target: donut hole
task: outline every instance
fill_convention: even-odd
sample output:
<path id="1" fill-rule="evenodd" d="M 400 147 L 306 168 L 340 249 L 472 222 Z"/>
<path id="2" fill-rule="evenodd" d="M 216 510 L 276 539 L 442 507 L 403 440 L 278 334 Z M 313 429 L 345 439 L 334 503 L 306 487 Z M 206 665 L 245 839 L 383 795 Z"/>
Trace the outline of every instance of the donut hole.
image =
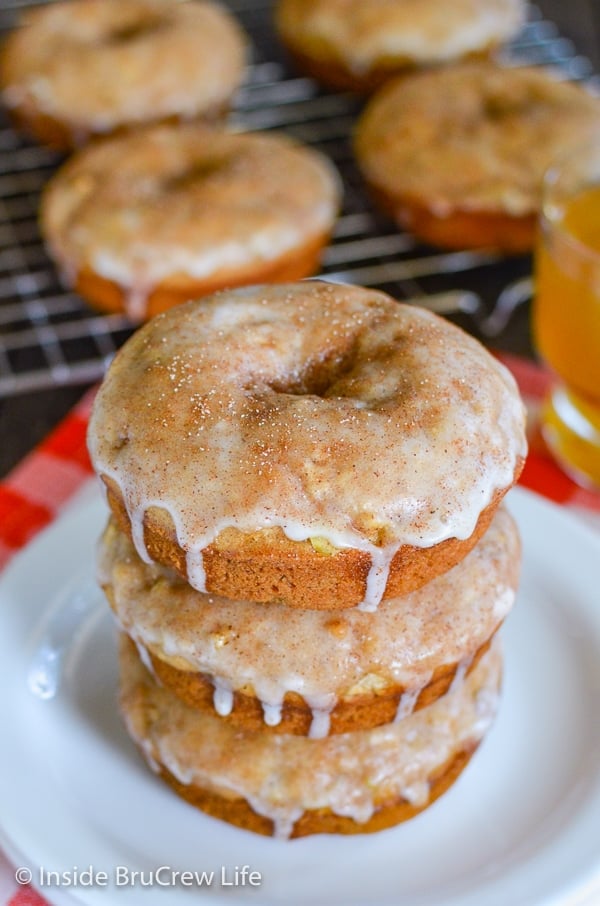
<path id="1" fill-rule="evenodd" d="M 488 120 L 495 121 L 501 121 L 509 117 L 518 117 L 526 115 L 528 110 L 531 106 L 531 99 L 520 95 L 512 96 L 505 92 L 497 91 L 489 94 L 484 100 L 484 115 Z"/>
<path id="2" fill-rule="evenodd" d="M 348 348 L 340 352 L 330 354 L 326 357 L 309 361 L 301 372 L 297 372 L 289 375 L 283 380 L 270 381 L 268 385 L 271 389 L 278 393 L 301 396 L 314 396 L 324 398 L 334 395 L 339 395 L 332 391 L 341 379 L 345 378 L 356 367 L 358 360 L 358 345 L 355 340 Z"/>
<path id="3" fill-rule="evenodd" d="M 181 171 L 171 175 L 162 182 L 162 191 L 166 193 L 186 190 L 197 184 L 209 179 L 217 174 L 221 174 L 231 166 L 237 155 L 217 155 L 206 157 L 194 162 Z"/>
<path id="4" fill-rule="evenodd" d="M 146 12 L 143 17 L 140 15 L 128 22 L 122 25 L 113 27 L 103 38 L 103 43 L 110 45 L 118 45 L 130 43 L 150 37 L 163 30 L 168 26 L 169 20 L 164 16 L 149 16 Z"/>

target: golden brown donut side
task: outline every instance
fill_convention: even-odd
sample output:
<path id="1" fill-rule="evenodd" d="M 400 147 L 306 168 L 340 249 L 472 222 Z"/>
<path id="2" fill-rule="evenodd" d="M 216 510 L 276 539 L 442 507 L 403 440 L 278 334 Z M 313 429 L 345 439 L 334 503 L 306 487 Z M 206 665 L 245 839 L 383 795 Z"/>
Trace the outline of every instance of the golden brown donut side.
<path id="1" fill-rule="evenodd" d="M 299 69 L 307 73 L 326 86 L 368 94 L 394 76 L 425 68 L 448 65 L 459 61 L 487 59 L 519 30 L 525 18 L 525 4 L 517 0 L 486 0 L 455 2 L 450 7 L 441 0 L 422 0 L 418 2 L 388 3 L 377 0 L 369 4 L 328 0 L 279 0 L 275 8 L 275 26 L 279 37 Z"/>
<path id="2" fill-rule="evenodd" d="M 348 91 L 358 94 L 371 94 L 392 78 L 398 78 L 415 72 L 423 68 L 407 57 L 382 55 L 376 64 L 360 75 L 345 66 L 343 62 L 333 56 L 326 59 L 312 56 L 286 41 L 286 48 L 296 68 L 313 78 L 322 85 L 334 90 Z M 476 61 L 492 59 L 494 52 L 498 49 L 498 44 L 491 44 L 485 49 L 464 55 L 463 60 Z"/>
<path id="3" fill-rule="evenodd" d="M 47 114 L 40 111 L 27 108 L 23 105 L 8 111 L 8 115 L 17 130 L 27 135 L 39 143 L 45 145 L 54 151 L 67 152 L 77 147 L 78 143 L 74 137 L 70 128 Z"/>
<path id="4" fill-rule="evenodd" d="M 367 181 L 367 187 L 376 205 L 393 219 L 403 229 L 410 231 L 421 240 L 434 246 L 450 249 L 493 249 L 509 254 L 524 254 L 530 251 L 534 244 L 538 217 L 533 214 L 513 215 L 503 212 L 486 212 L 455 208 L 449 214 L 442 216 L 413 196 L 399 194 L 395 195 L 381 188 L 374 182 Z"/>
<path id="5" fill-rule="evenodd" d="M 337 610 L 356 606 L 364 598 L 370 563 L 370 554 L 354 549 L 342 549 L 331 555 L 318 554 L 310 543 L 289 541 L 280 529 L 267 529 L 249 535 L 229 528 L 203 551 L 207 591 L 235 600 L 241 599 L 266 603 L 284 603 L 289 606 L 320 610 Z M 509 487 L 495 492 L 490 503 L 481 512 L 474 531 L 467 539 L 450 538 L 427 549 L 403 544 L 393 558 L 383 599 L 402 596 L 421 587 L 462 560 L 487 530 L 496 510 Z M 144 540 L 150 559 L 174 569 L 187 580 L 186 554 L 177 543 L 175 530 L 166 511 L 151 506 L 144 515 Z M 106 486 L 108 503 L 120 529 L 131 537 L 131 525 L 121 493 L 115 483 L 106 476 L 100 476 Z M 519 458 L 514 477 L 516 482 L 525 462 Z"/>
<path id="6" fill-rule="evenodd" d="M 322 254 L 330 239 L 330 233 L 312 239 L 301 246 L 270 261 L 257 262 L 250 266 L 233 269 L 223 269 L 204 279 L 195 279 L 188 275 L 174 275 L 149 292 L 145 301 L 145 318 L 150 318 L 176 305 L 223 289 L 266 282 L 271 283 L 294 281 L 310 276 L 318 271 Z M 119 313 L 127 310 L 127 293 L 122 287 L 85 266 L 77 275 L 73 288 L 92 306 L 109 313 Z"/>
<path id="7" fill-rule="evenodd" d="M 295 823 L 290 836 L 295 838 L 322 833 L 345 835 L 371 833 L 391 827 L 410 819 L 428 807 L 452 786 L 467 765 L 479 744 L 474 744 L 460 751 L 430 778 L 430 792 L 428 800 L 424 804 L 414 805 L 402 798 L 393 802 L 382 802 L 368 821 L 360 824 L 349 817 L 338 815 L 328 809 L 307 810 Z M 160 776 L 181 798 L 212 817 L 220 819 L 243 829 L 271 837 L 274 832 L 273 821 L 256 813 L 244 798 L 229 798 L 192 784 L 186 785 L 177 780 L 165 767 L 160 765 Z"/>
<path id="8" fill-rule="evenodd" d="M 67 124 L 38 109 L 23 104 L 19 107 L 9 108 L 6 112 L 16 128 L 36 141 L 55 151 L 67 153 L 78 149 L 83 145 L 91 141 L 100 141 L 132 132 L 140 128 L 140 124 L 135 122 L 125 122 L 97 136 L 90 136 L 84 131 L 79 132 Z M 194 121 L 217 126 L 224 125 L 232 105 L 226 103 L 202 112 L 194 117 Z M 178 116 L 159 117 L 144 122 L 144 126 L 174 125 L 191 121 Z"/>
<path id="9" fill-rule="evenodd" d="M 271 727 L 265 723 L 262 704 L 257 697 L 237 690 L 233 694 L 234 704 L 230 714 L 220 718 L 246 730 L 307 736 L 313 719 L 311 710 L 297 693 L 289 692 L 285 695 L 279 724 Z M 357 695 L 337 703 L 330 715 L 329 735 L 369 729 L 394 721 L 402 695 L 407 690 L 395 685 L 379 693 Z M 157 680 L 184 702 L 192 707 L 214 714 L 214 686 L 209 677 L 199 672 L 178 670 L 157 656 L 150 654 L 152 666 Z M 447 693 L 459 668 L 459 663 L 443 665 L 436 669 L 431 680 L 420 692 L 412 713 L 431 704 Z M 490 639 L 474 653 L 465 675 L 469 675 L 489 648 L 492 640 Z"/>

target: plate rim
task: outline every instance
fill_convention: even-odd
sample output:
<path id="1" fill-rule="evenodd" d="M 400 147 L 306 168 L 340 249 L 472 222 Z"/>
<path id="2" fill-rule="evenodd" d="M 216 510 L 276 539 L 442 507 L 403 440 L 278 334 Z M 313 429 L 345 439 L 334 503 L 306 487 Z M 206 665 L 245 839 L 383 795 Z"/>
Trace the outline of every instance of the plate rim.
<path id="1" fill-rule="evenodd" d="M 41 554 L 51 539 L 68 530 L 69 523 L 82 517 L 82 513 L 95 518 L 95 512 L 102 516 L 101 499 L 97 485 L 93 477 L 52 524 L 45 529 L 15 556 L 0 575 L 0 600 L 11 583 L 19 580 L 19 575 L 27 566 L 30 560 Z M 580 542 L 600 557 L 600 534 L 571 513 L 533 492 L 519 487 L 510 492 L 508 506 L 510 510 L 531 506 L 552 520 L 558 519 L 562 530 L 579 537 Z M 74 903 L 92 905 L 99 901 L 92 888 L 78 888 L 67 891 L 52 889 L 52 901 L 59 906 L 69 906 Z M 5 816 L 0 811 L 0 845 L 13 865 L 16 854 L 21 864 L 28 865 L 26 853 L 21 857 L 20 849 L 12 838 Z M 600 853 L 595 864 L 590 866 L 589 877 L 580 880 L 598 885 L 596 890 L 600 892 Z M 223 898 L 203 890 L 201 894 L 203 903 L 221 903 Z M 248 903 L 247 897 L 237 898 L 229 896 L 230 903 Z M 3 698 L 8 702 L 9 695 L 3 696 L 0 687 L 0 710 Z M 40 891 L 45 898 L 49 900 L 47 888 Z M 453 904 L 455 899 L 445 900 L 443 906 Z M 558 893 L 560 899 L 555 899 L 556 904 L 561 902 L 563 894 Z M 0 608 L 0 626 L 3 620 L 3 613 Z M 38 605 L 38 617 L 43 611 Z M 100 521 L 97 527 L 98 532 L 101 527 Z M 0 651 L 3 646 L 0 637 Z"/>

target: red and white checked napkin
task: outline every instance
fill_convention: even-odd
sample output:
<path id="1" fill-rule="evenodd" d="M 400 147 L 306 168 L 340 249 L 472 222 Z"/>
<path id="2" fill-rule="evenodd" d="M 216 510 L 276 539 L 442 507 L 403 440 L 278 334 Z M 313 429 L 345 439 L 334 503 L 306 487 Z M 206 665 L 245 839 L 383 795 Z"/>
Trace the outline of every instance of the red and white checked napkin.
<path id="1" fill-rule="evenodd" d="M 94 394 L 91 390 L 60 425 L 0 483 L 0 569 L 39 532 L 46 527 L 57 517 L 92 474 L 85 441 L 86 429 Z M 523 359 L 502 354 L 500 358 L 514 374 L 527 405 L 530 416 L 530 452 L 520 484 L 576 512 L 600 532 L 600 493 L 580 488 L 561 472 L 549 456 L 535 428 L 535 418 L 540 402 L 550 385 L 551 377 L 536 365 Z M 47 906 L 46 901 L 28 885 L 19 887 L 14 876 L 14 869 L 0 852 L 0 906 Z"/>
<path id="2" fill-rule="evenodd" d="M 93 473 L 86 447 L 87 424 L 95 393 L 93 389 L 86 394 L 80 402 L 47 438 L 0 482 L 0 569 L 40 531 L 51 523 Z"/>

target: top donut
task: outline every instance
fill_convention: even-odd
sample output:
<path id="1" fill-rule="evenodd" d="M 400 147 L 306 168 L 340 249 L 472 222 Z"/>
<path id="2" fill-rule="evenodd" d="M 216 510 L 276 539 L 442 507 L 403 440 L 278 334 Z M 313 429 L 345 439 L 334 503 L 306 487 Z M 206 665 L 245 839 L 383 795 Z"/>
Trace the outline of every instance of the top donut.
<path id="1" fill-rule="evenodd" d="M 327 86 L 369 92 L 394 75 L 411 69 L 457 62 L 470 57 L 487 55 L 516 34 L 525 20 L 526 5 L 523 0 L 376 0 L 280 0 L 276 9 L 276 25 L 281 38 L 301 67 Z"/>
<path id="2" fill-rule="evenodd" d="M 73 0 L 49 4 L 25 15 L 22 26 L 10 35 L 0 56 L 0 79 L 5 103 L 24 126 L 40 140 L 61 149 L 81 144 L 93 135 L 113 132 L 120 129 L 171 118 L 215 118 L 228 107 L 230 99 L 242 80 L 245 68 L 246 42 L 242 31 L 229 12 L 208 0 L 173 3 L 169 0 Z"/>
<path id="3" fill-rule="evenodd" d="M 96 400 L 89 428 L 89 447 L 94 467 L 107 486 L 109 502 L 121 527 L 130 533 L 140 554 L 177 569 L 194 587 L 236 600 L 275 601 L 315 609 L 335 609 L 359 605 L 372 610 L 382 597 L 392 597 L 416 589 L 463 558 L 487 526 L 500 499 L 519 474 L 526 452 L 523 407 L 511 376 L 474 338 L 427 311 L 398 303 L 381 292 L 309 281 L 233 290 L 178 307 L 152 320 L 129 340 L 115 358 Z"/>

